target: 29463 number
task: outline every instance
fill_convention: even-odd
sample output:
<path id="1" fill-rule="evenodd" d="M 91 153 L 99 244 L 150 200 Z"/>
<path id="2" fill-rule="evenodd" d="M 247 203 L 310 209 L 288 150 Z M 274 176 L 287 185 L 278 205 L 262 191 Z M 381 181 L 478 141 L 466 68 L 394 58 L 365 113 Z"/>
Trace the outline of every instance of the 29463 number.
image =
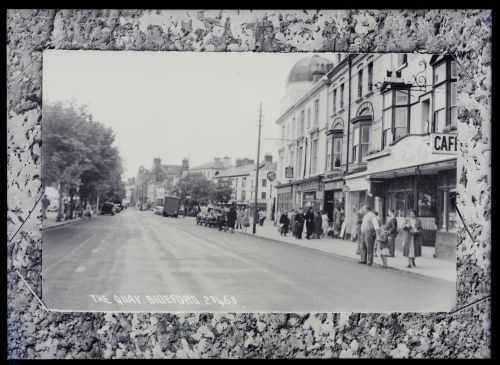
<path id="1" fill-rule="evenodd" d="M 205 304 L 212 305 L 217 305 L 217 304 L 222 306 L 227 305 L 231 305 L 237 304 L 237 299 L 233 296 L 226 296 L 226 295 L 221 298 L 217 296 L 205 296 L 203 297 Z"/>

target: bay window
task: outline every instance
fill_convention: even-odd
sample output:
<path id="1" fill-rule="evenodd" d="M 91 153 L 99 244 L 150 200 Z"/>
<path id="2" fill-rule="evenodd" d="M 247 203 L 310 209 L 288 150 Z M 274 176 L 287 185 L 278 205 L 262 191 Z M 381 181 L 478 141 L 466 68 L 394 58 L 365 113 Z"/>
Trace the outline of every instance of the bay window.
<path id="1" fill-rule="evenodd" d="M 383 94 L 383 105 L 382 138 L 382 149 L 401 138 L 409 134 L 410 128 L 410 122 L 409 113 L 410 109 L 409 102 L 409 89 L 399 89 L 390 89 Z"/>
<path id="2" fill-rule="evenodd" d="M 433 65 L 433 97 L 434 101 L 433 106 L 433 115 L 432 132 L 442 132 L 450 125 L 456 125 L 457 117 L 457 63 L 447 56 Z"/>
<path id="3" fill-rule="evenodd" d="M 314 105 L 314 126 L 318 126 L 319 124 L 319 99 L 316 99 Z"/>
<path id="4" fill-rule="evenodd" d="M 333 138 L 333 167 L 336 168 L 341 167 L 341 163 L 342 145 L 342 137 L 336 137 L 338 138 Z"/>

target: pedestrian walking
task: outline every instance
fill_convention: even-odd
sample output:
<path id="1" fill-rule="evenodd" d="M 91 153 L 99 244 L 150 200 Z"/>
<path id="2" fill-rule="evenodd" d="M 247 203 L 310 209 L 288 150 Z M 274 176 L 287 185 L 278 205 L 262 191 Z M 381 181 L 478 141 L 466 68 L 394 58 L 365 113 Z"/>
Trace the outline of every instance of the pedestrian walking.
<path id="1" fill-rule="evenodd" d="M 385 226 L 382 226 L 381 231 L 378 237 L 377 238 L 377 243 L 379 247 L 379 251 L 383 265 L 384 268 L 387 268 L 387 259 L 390 255 L 388 240 L 389 242 L 389 233 L 387 225 L 383 225 Z"/>
<path id="2" fill-rule="evenodd" d="M 335 209 L 334 214 L 334 229 L 335 233 L 337 236 L 341 234 L 340 233 L 343 221 L 342 215 L 343 215 L 341 210 L 340 207 L 337 206 Z"/>
<path id="3" fill-rule="evenodd" d="M 42 205 L 43 219 L 47 219 L 47 210 L 50 205 L 50 201 L 47 196 L 48 195 L 44 194 L 42 200 Z"/>
<path id="4" fill-rule="evenodd" d="M 248 208 L 245 207 L 243 214 L 243 226 L 244 232 L 247 232 L 248 228 L 250 225 L 250 216 Z"/>
<path id="5" fill-rule="evenodd" d="M 323 219 L 322 221 L 322 216 L 319 210 L 315 213 L 314 224 L 314 238 L 318 239 L 321 238 L 323 232 L 322 227 Z"/>
<path id="6" fill-rule="evenodd" d="M 379 227 L 382 227 L 382 221 L 380 216 L 379 215 L 378 211 L 375 211 L 374 213 L 376 217 Z M 378 255 L 378 240 L 376 240 L 374 246 L 374 256 L 377 257 Z"/>
<path id="7" fill-rule="evenodd" d="M 88 218 L 90 221 L 92 214 L 92 207 L 90 203 L 86 204 L 85 210 L 83 214 L 83 219 Z"/>
<path id="8" fill-rule="evenodd" d="M 291 209 L 288 214 L 289 222 L 290 226 L 289 226 L 293 236 L 296 237 L 297 237 L 296 232 L 295 222 L 295 218 L 296 214 L 295 209 Z"/>
<path id="9" fill-rule="evenodd" d="M 415 262 L 415 258 L 421 255 L 421 251 L 422 239 L 421 235 L 422 229 L 422 224 L 420 219 L 419 219 L 415 210 L 409 210 L 409 217 L 405 219 L 404 223 L 403 228 L 405 232 L 405 236 L 403 248 L 403 255 L 408 258 L 407 268 L 416 267 Z"/>
<path id="10" fill-rule="evenodd" d="M 286 237 L 287 232 L 288 234 L 289 226 L 289 219 L 287 213 L 286 215 L 286 211 L 283 210 L 283 211 L 280 217 L 279 223 L 280 229 L 280 233 L 281 235 Z"/>
<path id="11" fill-rule="evenodd" d="M 379 228 L 378 220 L 373 212 L 369 206 L 365 205 L 364 204 L 363 209 L 364 214 L 361 226 L 361 234 L 362 238 L 361 245 L 361 259 L 360 263 L 371 265 L 373 264 L 374 245 L 376 236 L 376 232 Z"/>
<path id="12" fill-rule="evenodd" d="M 231 230 L 231 233 L 234 233 L 234 228 L 237 217 L 237 213 L 234 205 L 232 205 L 228 214 L 227 225 Z"/>
<path id="13" fill-rule="evenodd" d="M 363 217 L 363 213 L 361 209 L 357 209 L 355 212 L 354 219 L 353 221 L 355 226 L 355 232 L 357 245 L 357 249 L 356 254 L 361 255 L 361 242 L 362 244 L 361 228 Z"/>
<path id="14" fill-rule="evenodd" d="M 259 225 L 262 226 L 263 226 L 264 222 L 266 218 L 266 214 L 263 209 L 259 210 L 258 214 L 259 218 Z"/>
<path id="15" fill-rule="evenodd" d="M 312 207 L 309 207 L 309 208 L 306 214 L 305 213 L 306 229 L 306 239 L 310 239 L 312 234 L 314 230 L 314 214 L 312 210 Z"/>
<path id="16" fill-rule="evenodd" d="M 388 210 L 388 216 L 389 216 L 387 224 L 387 228 L 389 233 L 388 236 L 388 247 L 390 252 L 390 256 L 394 258 L 395 252 L 395 240 L 398 232 L 397 229 L 397 220 L 395 217 L 395 213 L 393 209 Z"/>
<path id="17" fill-rule="evenodd" d="M 302 211 L 303 210 L 298 210 L 297 214 L 296 214 L 294 219 L 295 221 L 295 234 L 297 239 L 302 239 L 302 233 L 303 233 L 305 217 Z"/>
<path id="18" fill-rule="evenodd" d="M 326 211 L 323 211 L 322 214 L 322 237 L 323 237 L 328 234 L 329 228 L 329 219 L 327 214 Z"/>

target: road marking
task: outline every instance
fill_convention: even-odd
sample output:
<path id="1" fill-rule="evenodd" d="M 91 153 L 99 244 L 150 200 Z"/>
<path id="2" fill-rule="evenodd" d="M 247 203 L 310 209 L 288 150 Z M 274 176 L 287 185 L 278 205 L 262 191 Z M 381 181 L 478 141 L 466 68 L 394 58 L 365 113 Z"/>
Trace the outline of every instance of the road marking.
<path id="1" fill-rule="evenodd" d="M 80 273 L 84 271 L 85 271 L 85 267 L 84 266 L 80 266 L 74 271 Z"/>

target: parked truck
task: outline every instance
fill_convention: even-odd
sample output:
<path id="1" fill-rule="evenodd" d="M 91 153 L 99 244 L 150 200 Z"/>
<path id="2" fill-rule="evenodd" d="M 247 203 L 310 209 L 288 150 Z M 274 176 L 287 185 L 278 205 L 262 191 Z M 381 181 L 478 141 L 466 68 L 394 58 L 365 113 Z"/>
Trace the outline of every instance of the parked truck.
<path id="1" fill-rule="evenodd" d="M 169 216 L 178 217 L 181 199 L 178 197 L 170 196 L 166 196 L 164 200 L 163 211 L 163 216 L 167 217 Z"/>

